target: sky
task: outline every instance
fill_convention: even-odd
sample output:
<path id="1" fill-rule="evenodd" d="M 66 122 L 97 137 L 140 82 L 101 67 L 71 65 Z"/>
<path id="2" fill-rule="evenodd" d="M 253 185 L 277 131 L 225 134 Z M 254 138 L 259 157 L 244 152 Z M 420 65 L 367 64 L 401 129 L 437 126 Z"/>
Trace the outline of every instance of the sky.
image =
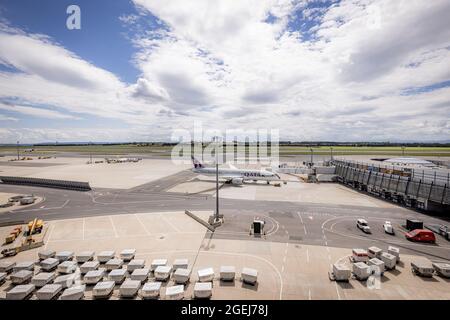
<path id="1" fill-rule="evenodd" d="M 199 122 L 204 129 L 216 129 L 243 137 L 248 130 L 276 129 L 282 140 L 305 141 L 450 141 L 450 1 L 446 0 L 329 0 L 164 0 L 84 0 L 1 0 L 0 5 L 0 143 L 21 143 L 90 141 L 95 142 L 170 141 L 176 129 L 192 130 Z M 69 30 L 66 25 L 68 5 L 79 5 L 81 29 Z"/>

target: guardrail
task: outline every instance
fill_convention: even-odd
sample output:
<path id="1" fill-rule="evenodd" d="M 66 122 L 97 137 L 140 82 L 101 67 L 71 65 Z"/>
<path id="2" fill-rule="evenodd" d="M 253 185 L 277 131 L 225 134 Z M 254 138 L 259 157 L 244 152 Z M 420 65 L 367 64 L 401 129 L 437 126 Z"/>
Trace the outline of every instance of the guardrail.
<path id="1" fill-rule="evenodd" d="M 6 184 L 23 185 L 45 187 L 56 188 L 83 191 L 87 191 L 92 190 L 88 182 L 71 181 L 63 180 L 46 179 L 40 178 L 22 177 L 4 176 L 0 176 L 0 179 L 2 183 Z"/>

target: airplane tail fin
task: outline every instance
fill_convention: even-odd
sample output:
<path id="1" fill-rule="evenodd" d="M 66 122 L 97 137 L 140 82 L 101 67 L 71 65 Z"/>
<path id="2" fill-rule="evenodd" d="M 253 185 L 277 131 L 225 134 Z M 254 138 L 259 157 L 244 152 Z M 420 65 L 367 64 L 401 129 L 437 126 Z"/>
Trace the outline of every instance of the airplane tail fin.
<path id="1" fill-rule="evenodd" d="M 205 166 L 198 160 L 193 156 L 191 156 L 194 167 L 196 169 L 204 168 Z"/>

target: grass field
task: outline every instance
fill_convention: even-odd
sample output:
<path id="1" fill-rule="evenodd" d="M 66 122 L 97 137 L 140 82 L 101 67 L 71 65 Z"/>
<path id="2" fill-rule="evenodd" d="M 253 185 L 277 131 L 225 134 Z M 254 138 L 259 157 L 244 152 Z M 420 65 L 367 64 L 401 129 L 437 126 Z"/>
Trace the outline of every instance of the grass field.
<path id="1" fill-rule="evenodd" d="M 122 145 L 90 145 L 62 146 L 35 146 L 33 152 L 25 152 L 26 150 L 30 151 L 31 147 L 19 147 L 21 156 L 31 156 L 41 154 L 46 154 L 50 155 L 64 153 L 103 155 L 107 156 L 112 155 L 122 155 L 131 154 L 169 156 L 173 146 L 152 145 L 148 146 L 128 144 Z M 312 147 L 314 154 L 323 155 L 331 154 L 331 148 L 334 155 L 375 155 L 404 156 L 429 156 L 450 157 L 450 147 L 406 147 L 403 151 L 401 146 L 319 146 Z M 299 155 L 309 155 L 311 147 L 301 146 L 283 146 L 278 147 L 280 156 Z M 13 146 L 0 146 L 0 154 L 16 154 L 17 148 Z"/>

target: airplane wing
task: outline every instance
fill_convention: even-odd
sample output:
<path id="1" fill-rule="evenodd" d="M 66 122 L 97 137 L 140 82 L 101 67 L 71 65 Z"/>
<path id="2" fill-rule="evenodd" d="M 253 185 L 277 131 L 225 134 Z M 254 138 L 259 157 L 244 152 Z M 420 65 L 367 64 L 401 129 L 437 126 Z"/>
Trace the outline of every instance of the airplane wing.
<path id="1" fill-rule="evenodd" d="M 221 175 L 220 177 L 227 180 L 231 180 L 235 178 L 240 178 L 244 179 L 244 176 L 240 175 Z"/>
<path id="2" fill-rule="evenodd" d="M 231 169 L 237 170 L 237 169 L 233 164 L 229 163 L 230 170 Z"/>

